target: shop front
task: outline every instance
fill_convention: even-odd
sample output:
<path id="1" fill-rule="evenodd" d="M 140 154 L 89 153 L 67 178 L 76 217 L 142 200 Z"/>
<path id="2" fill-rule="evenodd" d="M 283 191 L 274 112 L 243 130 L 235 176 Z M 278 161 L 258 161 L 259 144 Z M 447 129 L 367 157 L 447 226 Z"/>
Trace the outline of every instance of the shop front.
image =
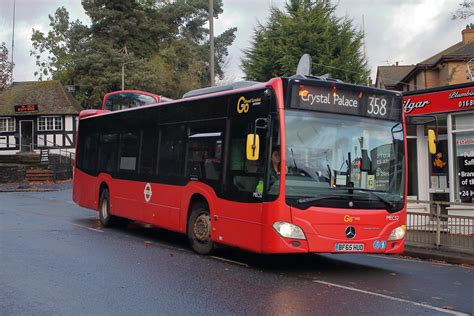
<path id="1" fill-rule="evenodd" d="M 473 207 L 468 204 L 474 204 L 474 83 L 469 83 L 416 91 L 404 93 L 404 109 L 407 116 L 412 118 L 407 121 L 423 121 L 427 124 L 408 125 L 407 129 L 408 149 L 408 195 L 411 200 L 452 202 L 451 206 L 446 208 L 447 212 L 454 215 L 466 211 L 473 215 Z M 437 127 L 437 149 L 435 155 L 428 152 L 427 129 Z M 423 204 L 411 204 L 409 208 L 420 208 Z"/>

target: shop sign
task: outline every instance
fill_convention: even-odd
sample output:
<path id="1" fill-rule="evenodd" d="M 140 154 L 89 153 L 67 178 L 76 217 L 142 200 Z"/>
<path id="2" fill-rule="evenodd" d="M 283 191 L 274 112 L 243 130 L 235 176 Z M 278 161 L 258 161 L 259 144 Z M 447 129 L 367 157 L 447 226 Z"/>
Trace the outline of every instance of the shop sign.
<path id="1" fill-rule="evenodd" d="M 404 96 L 403 101 L 404 112 L 408 115 L 415 115 L 435 113 L 469 110 L 474 110 L 474 87 L 469 88 L 453 89 L 445 91 L 434 92 L 415 95 Z"/>
<path id="2" fill-rule="evenodd" d="M 459 167 L 457 171 L 457 175 L 459 178 L 459 198 L 461 202 L 468 203 L 472 203 L 474 200 L 474 139 L 474 133 L 469 133 L 469 134 L 460 136 L 456 141 L 457 161 Z"/>
<path id="3" fill-rule="evenodd" d="M 36 112 L 38 111 L 38 104 L 15 104 L 14 107 L 15 113 Z"/>

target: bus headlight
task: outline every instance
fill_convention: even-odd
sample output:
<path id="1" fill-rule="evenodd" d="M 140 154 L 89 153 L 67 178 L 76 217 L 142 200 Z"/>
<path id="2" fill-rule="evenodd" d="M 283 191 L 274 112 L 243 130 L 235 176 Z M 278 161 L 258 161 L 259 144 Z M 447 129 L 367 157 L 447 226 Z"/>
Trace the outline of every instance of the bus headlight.
<path id="1" fill-rule="evenodd" d="M 286 238 L 297 239 L 305 240 L 306 238 L 301 228 L 293 224 L 286 222 L 279 222 L 281 221 L 273 223 L 273 227 L 277 233 Z"/>
<path id="2" fill-rule="evenodd" d="M 405 237 L 406 229 L 406 225 L 402 225 L 398 227 L 394 229 L 393 229 L 388 239 L 390 241 L 400 240 L 404 238 Z"/>

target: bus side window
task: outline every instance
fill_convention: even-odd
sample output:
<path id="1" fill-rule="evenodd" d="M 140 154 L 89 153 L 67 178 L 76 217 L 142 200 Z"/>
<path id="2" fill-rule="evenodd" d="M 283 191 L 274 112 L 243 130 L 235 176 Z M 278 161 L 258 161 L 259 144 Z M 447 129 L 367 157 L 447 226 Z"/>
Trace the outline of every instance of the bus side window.
<path id="1" fill-rule="evenodd" d="M 217 181 L 221 179 L 222 165 L 222 151 L 224 124 L 224 121 L 216 121 L 212 122 L 206 122 L 205 125 L 200 124 L 189 128 L 188 134 L 187 177 L 208 181 Z"/>
<path id="2" fill-rule="evenodd" d="M 98 139 L 98 134 L 84 134 L 80 140 L 80 151 L 81 155 L 77 158 L 79 158 L 78 164 L 81 169 L 86 172 L 93 173 L 97 172 L 97 156 L 99 148 Z"/>
<path id="3" fill-rule="evenodd" d="M 230 143 L 229 160 L 229 167 L 228 178 L 230 183 L 227 194 L 232 200 L 241 201 L 254 201 L 261 198 L 257 188 L 260 182 L 263 181 L 264 175 L 264 170 L 266 151 L 266 141 L 261 142 L 259 159 L 256 161 L 250 161 L 246 159 L 246 135 L 252 130 L 253 124 L 252 121 L 244 125 L 234 125 L 232 129 L 233 135 Z M 265 140 L 266 136 L 266 130 L 259 130 L 260 139 Z"/>
<path id="4" fill-rule="evenodd" d="M 140 137 L 140 133 L 137 131 L 132 131 L 126 132 L 121 133 L 120 138 L 120 160 L 119 167 L 120 171 L 133 172 L 137 170 L 137 164 L 139 148 L 140 142 L 139 143 Z"/>
<path id="5" fill-rule="evenodd" d="M 141 146 L 139 166 L 139 173 L 146 177 L 155 173 L 155 169 L 157 153 L 158 135 L 157 130 L 151 127 L 145 127 L 142 131 Z"/>
<path id="6" fill-rule="evenodd" d="M 160 141 L 161 141 L 159 149 L 159 160 L 158 175 L 166 177 L 184 177 L 184 163 L 185 141 L 185 128 L 183 124 L 170 125 L 163 126 L 161 130 Z"/>
<path id="7" fill-rule="evenodd" d="M 116 171 L 117 161 L 118 139 L 118 134 L 102 134 L 100 137 L 99 160 L 99 172 L 103 172 L 112 173 Z"/>

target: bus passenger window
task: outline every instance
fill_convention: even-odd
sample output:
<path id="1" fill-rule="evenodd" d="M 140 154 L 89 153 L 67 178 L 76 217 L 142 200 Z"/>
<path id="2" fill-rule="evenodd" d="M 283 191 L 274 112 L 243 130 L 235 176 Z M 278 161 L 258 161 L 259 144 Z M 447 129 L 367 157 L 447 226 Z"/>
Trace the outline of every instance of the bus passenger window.
<path id="1" fill-rule="evenodd" d="M 158 134 L 155 128 L 147 127 L 142 130 L 141 149 L 139 167 L 139 173 L 143 175 L 151 175 L 155 173 L 156 160 L 157 152 Z"/>
<path id="2" fill-rule="evenodd" d="M 221 122 L 217 122 L 206 123 L 206 127 L 201 126 L 189 127 L 188 146 L 187 176 L 193 179 L 207 180 L 216 181 L 220 179 L 222 166 L 222 150 L 224 123 L 222 120 Z"/>
<path id="3" fill-rule="evenodd" d="M 81 169 L 87 172 L 97 172 L 97 163 L 98 141 L 98 134 L 91 134 L 89 135 L 84 135 L 80 141 L 81 153 L 78 158 L 79 160 L 78 164 Z"/>
<path id="4" fill-rule="evenodd" d="M 161 140 L 160 146 L 158 175 L 168 177 L 184 177 L 184 170 L 185 136 L 185 129 L 184 125 L 172 125 L 162 127 L 161 131 L 160 142 Z"/>
<path id="5" fill-rule="evenodd" d="M 117 165 L 118 136 L 118 134 L 102 134 L 100 137 L 99 160 L 99 172 L 104 172 L 111 173 L 116 171 Z"/>
<path id="6" fill-rule="evenodd" d="M 121 133 L 120 142 L 120 162 L 119 166 L 121 171 L 136 171 L 137 162 L 139 147 L 139 132 L 135 131 L 133 132 L 129 132 Z"/>

